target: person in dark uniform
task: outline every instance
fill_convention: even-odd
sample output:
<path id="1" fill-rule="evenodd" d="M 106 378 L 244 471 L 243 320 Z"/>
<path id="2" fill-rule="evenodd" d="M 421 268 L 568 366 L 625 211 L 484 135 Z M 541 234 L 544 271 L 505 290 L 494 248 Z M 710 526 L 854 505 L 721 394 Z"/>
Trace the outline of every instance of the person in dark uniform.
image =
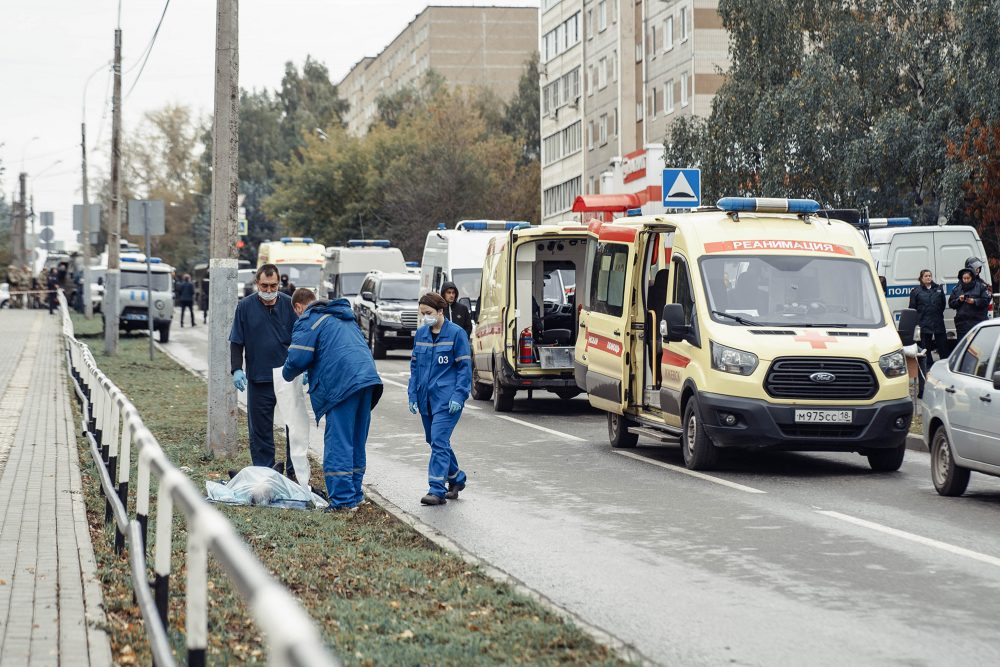
<path id="1" fill-rule="evenodd" d="M 958 273 L 959 282 L 952 291 L 949 301 L 949 306 L 955 310 L 954 320 L 956 329 L 956 342 L 960 342 L 968 332 L 978 323 L 984 321 L 988 318 L 988 308 L 991 301 L 991 295 L 985 284 L 979 280 L 971 268 L 963 268 Z"/>
<path id="2" fill-rule="evenodd" d="M 459 325 L 470 337 L 472 332 L 472 319 L 468 308 L 462 304 L 458 303 L 459 291 L 457 285 L 452 282 L 447 281 L 442 284 L 441 291 L 441 295 L 447 303 L 444 313 L 445 319 Z"/>
<path id="3" fill-rule="evenodd" d="M 937 350 L 939 360 L 948 356 L 948 345 L 944 315 L 948 303 L 944 287 L 934 282 L 931 270 L 923 268 L 919 275 L 919 284 L 911 290 L 908 307 L 917 311 L 921 345 L 926 351 L 926 356 L 919 359 L 922 372 L 919 376 L 918 398 L 922 397 L 926 374 L 933 363 L 932 352 Z"/>
<path id="4" fill-rule="evenodd" d="M 290 296 L 279 292 L 279 271 L 274 264 L 264 264 L 257 271 L 255 280 L 257 292 L 239 300 L 229 338 L 231 353 L 231 370 L 234 386 L 240 391 L 247 391 L 247 410 L 250 439 L 250 451 L 253 465 L 276 468 L 273 429 L 276 400 L 273 383 L 273 370 L 284 365 L 291 339 L 293 326 L 297 318 Z M 247 368 L 243 370 L 244 355 Z"/>
<path id="5" fill-rule="evenodd" d="M 48 273 L 47 277 L 45 281 L 45 285 L 47 292 L 47 302 L 50 315 L 53 314 L 57 303 L 57 288 L 59 287 L 58 276 L 57 272 L 52 268 Z"/>
<path id="6" fill-rule="evenodd" d="M 195 290 L 189 274 L 184 274 L 177 286 L 177 295 L 179 304 L 181 309 L 180 320 L 180 326 L 184 328 L 184 320 L 185 310 L 190 312 L 191 327 L 195 327 L 195 321 L 193 308 L 194 302 L 194 294 Z"/>

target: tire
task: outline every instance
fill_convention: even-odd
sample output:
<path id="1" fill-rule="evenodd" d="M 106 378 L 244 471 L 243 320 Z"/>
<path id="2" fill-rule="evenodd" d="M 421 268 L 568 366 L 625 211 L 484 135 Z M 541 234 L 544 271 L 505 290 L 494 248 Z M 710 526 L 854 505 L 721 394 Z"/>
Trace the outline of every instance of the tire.
<path id="1" fill-rule="evenodd" d="M 960 467 L 955 464 L 953 456 L 945 427 L 941 425 L 934 433 L 931 446 L 931 466 L 932 480 L 937 491 L 941 496 L 961 496 L 967 489 L 970 478 L 970 470 Z"/>
<path id="2" fill-rule="evenodd" d="M 716 466 L 720 457 L 720 450 L 711 440 L 704 428 L 697 398 L 692 396 L 685 407 L 681 442 L 682 452 L 685 467 L 691 470 L 710 470 Z"/>
<path id="3" fill-rule="evenodd" d="M 638 435 L 629 432 L 629 428 L 637 424 L 623 415 L 608 412 L 607 416 L 609 440 L 612 448 L 619 449 L 629 449 L 637 446 L 638 439 Z"/>
<path id="4" fill-rule="evenodd" d="M 901 466 L 904 459 L 906 449 L 905 435 L 895 447 L 880 449 L 870 449 L 865 453 L 868 459 L 871 470 L 879 472 L 893 472 L 898 471 Z"/>
<path id="5" fill-rule="evenodd" d="M 472 382 L 471 396 L 474 400 L 485 401 L 489 401 L 493 395 L 493 388 L 492 384 L 483 383 L 479 381 L 478 371 L 473 361 Z"/>
<path id="6" fill-rule="evenodd" d="M 158 327 L 159 341 L 161 343 L 169 343 L 170 325 Z"/>
<path id="7" fill-rule="evenodd" d="M 373 322 L 369 322 L 369 347 L 372 354 L 373 358 L 378 360 L 385 359 L 387 355 L 384 343 L 380 341 L 377 332 L 377 327 Z"/>
<path id="8" fill-rule="evenodd" d="M 516 390 L 506 389 L 499 384 L 499 374 L 495 372 L 492 391 L 493 405 L 495 412 L 509 412 L 513 411 L 513 406 Z"/>

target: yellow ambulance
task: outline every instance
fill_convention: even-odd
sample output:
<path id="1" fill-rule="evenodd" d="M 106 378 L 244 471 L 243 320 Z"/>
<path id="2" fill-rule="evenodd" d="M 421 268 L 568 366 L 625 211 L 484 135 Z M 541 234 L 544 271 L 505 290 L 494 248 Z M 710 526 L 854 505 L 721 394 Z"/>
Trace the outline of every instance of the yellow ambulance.
<path id="1" fill-rule="evenodd" d="M 492 400 L 497 412 L 511 412 L 517 391 L 546 390 L 566 399 L 580 394 L 574 376 L 573 358 L 577 332 L 576 287 L 585 273 L 590 234 L 587 227 L 576 223 L 536 226 L 525 223 L 490 239 L 487 246 L 477 311 L 478 317 L 472 338 L 473 368 L 473 399 Z"/>
<path id="2" fill-rule="evenodd" d="M 281 275 L 287 275 L 290 283 L 297 288 L 304 287 L 318 293 L 323 281 L 323 271 L 326 260 L 326 247 L 307 237 L 284 237 L 277 241 L 265 241 L 259 245 L 257 268 L 269 263 L 277 265 Z"/>
<path id="3" fill-rule="evenodd" d="M 595 225 L 588 263 L 592 267 L 576 336 L 575 376 L 594 406 L 607 412 L 609 437 L 613 447 L 634 447 L 640 435 L 667 441 L 679 438 L 686 467 L 707 470 L 716 464 L 722 448 L 854 451 L 866 456 L 873 470 L 896 471 L 902 462 L 913 409 L 901 341 L 911 337 L 916 312 L 905 311 L 898 332 L 880 289 L 875 267 L 862 235 L 846 222 L 827 218 L 813 200 L 734 198 L 722 198 L 715 208 L 689 213 L 624 218 Z"/>

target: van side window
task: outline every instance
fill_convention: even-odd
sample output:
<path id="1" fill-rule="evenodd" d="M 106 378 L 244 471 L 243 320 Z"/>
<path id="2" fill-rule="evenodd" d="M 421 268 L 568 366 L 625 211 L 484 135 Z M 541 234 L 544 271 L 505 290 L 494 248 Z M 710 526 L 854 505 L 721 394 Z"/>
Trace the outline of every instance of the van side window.
<path id="1" fill-rule="evenodd" d="M 592 311 L 620 317 L 623 311 L 628 254 L 629 250 L 628 246 L 623 244 L 599 243 L 594 262 L 591 282 L 590 305 Z"/>
<path id="2" fill-rule="evenodd" d="M 681 305 L 683 309 L 685 318 L 684 319 L 686 325 L 691 325 L 693 316 L 694 306 L 693 294 L 691 289 L 688 266 L 684 261 L 675 258 L 674 263 L 674 277 L 673 302 Z"/>
<path id="3" fill-rule="evenodd" d="M 432 291 L 440 291 L 440 287 L 443 282 L 442 278 L 443 270 L 441 267 L 434 267 L 434 269 L 431 286 Z"/>
<path id="4" fill-rule="evenodd" d="M 1000 335 L 1000 327 L 984 327 L 978 331 L 964 352 L 958 369 L 959 373 L 985 378 L 988 367 L 998 339 Z"/>

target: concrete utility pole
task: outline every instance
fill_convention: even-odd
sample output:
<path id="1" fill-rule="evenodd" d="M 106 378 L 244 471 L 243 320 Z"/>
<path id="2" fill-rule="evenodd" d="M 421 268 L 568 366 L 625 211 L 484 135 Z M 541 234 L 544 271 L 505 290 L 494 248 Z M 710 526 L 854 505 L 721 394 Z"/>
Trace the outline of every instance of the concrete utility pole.
<path id="1" fill-rule="evenodd" d="M 117 353 L 119 326 L 119 312 L 118 301 L 120 280 L 119 269 L 121 218 L 121 189 L 120 174 L 121 152 L 121 52 L 122 35 L 121 29 L 116 27 L 114 36 L 112 148 L 111 179 L 111 189 L 107 236 L 108 250 L 108 266 L 105 279 L 105 290 L 102 308 L 105 319 L 104 341 L 106 355 L 113 355 Z"/>
<path id="2" fill-rule="evenodd" d="M 25 262 L 26 256 L 26 219 L 27 215 L 26 188 L 26 181 L 27 175 L 24 171 L 19 174 L 19 193 L 17 209 L 17 216 L 15 222 L 13 245 L 15 265 L 19 271 Z"/>
<path id="3" fill-rule="evenodd" d="M 209 331 L 208 426 L 206 445 L 211 454 L 227 456 L 234 454 L 236 445 L 237 403 L 231 375 L 228 337 L 233 323 L 236 304 L 237 261 L 236 254 L 238 199 L 238 134 L 239 112 L 238 63 L 238 0 L 217 0 L 216 67 L 213 131 L 212 214 L 209 272 L 209 311 L 211 318 Z"/>
<path id="4" fill-rule="evenodd" d="M 90 235 L 90 209 L 88 193 L 86 134 L 86 119 L 81 124 L 82 174 L 82 190 L 83 206 L 81 228 L 81 233 L 83 257 L 83 299 L 86 319 L 91 319 L 93 315 L 93 307 L 91 294 L 90 267 L 91 250 Z"/>

